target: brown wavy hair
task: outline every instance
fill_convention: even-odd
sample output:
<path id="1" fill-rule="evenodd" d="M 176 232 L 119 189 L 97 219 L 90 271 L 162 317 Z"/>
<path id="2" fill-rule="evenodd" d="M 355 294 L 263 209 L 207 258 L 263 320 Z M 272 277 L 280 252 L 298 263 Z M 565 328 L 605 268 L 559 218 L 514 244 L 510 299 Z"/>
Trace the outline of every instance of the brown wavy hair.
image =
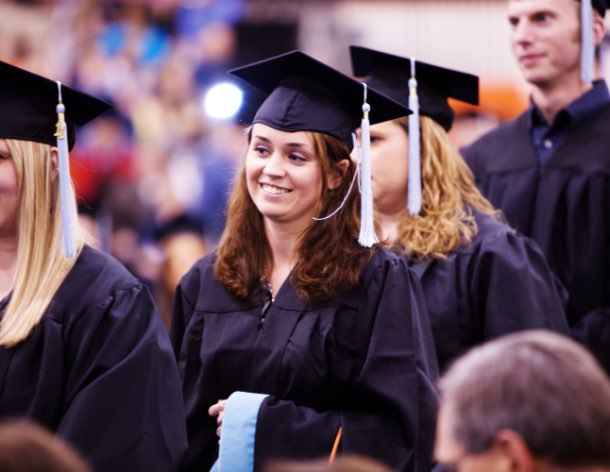
<path id="1" fill-rule="evenodd" d="M 297 249 L 297 262 L 290 275 L 290 281 L 298 296 L 306 302 L 328 299 L 339 290 L 352 288 L 358 285 L 364 262 L 372 250 L 358 245 L 360 198 L 358 191 L 353 189 L 341 210 L 331 218 L 321 221 L 312 221 L 300 237 Z M 214 271 L 215 276 L 231 294 L 240 299 L 246 298 L 254 289 L 260 286 L 265 270 L 272 262 L 271 251 L 264 230 L 262 216 L 254 204 L 247 190 L 245 168 L 243 164 L 236 177 L 230 197 L 226 225 L 218 248 Z M 355 171 L 355 165 L 350 159 L 350 152 L 346 144 L 338 139 L 322 133 L 308 132 L 314 144 L 314 149 L 321 166 L 322 189 L 317 210 L 318 215 L 325 216 L 337 209 L 347 193 Z M 326 184 L 328 175 L 343 173 L 337 164 L 346 158 L 350 163 L 339 186 L 330 190 Z"/>
<path id="2" fill-rule="evenodd" d="M 462 244 L 469 244 L 479 231 L 472 210 L 474 209 L 498 219 L 500 215 L 475 186 L 474 176 L 444 129 L 434 120 L 423 115 L 420 119 L 422 197 L 422 208 L 419 215 L 412 216 L 405 211 L 405 215 L 399 224 L 397 243 L 407 255 L 417 259 L 431 258 L 442 258 Z M 408 127 L 406 117 L 395 120 L 407 133 Z"/>

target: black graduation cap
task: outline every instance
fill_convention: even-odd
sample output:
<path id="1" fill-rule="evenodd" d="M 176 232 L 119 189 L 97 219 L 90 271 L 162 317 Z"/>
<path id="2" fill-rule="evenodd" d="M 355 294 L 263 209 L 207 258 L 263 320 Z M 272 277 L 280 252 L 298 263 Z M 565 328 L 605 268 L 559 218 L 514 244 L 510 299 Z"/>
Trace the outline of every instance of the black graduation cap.
<path id="1" fill-rule="evenodd" d="M 54 146 L 57 144 L 55 134 L 58 117 L 56 110 L 58 103 L 58 83 L 5 62 L 0 61 L 0 113 L 4 117 L 0 122 L 0 138 L 18 139 L 39 142 Z M 65 118 L 68 131 L 69 149 L 73 147 L 75 139 L 74 126 L 85 124 L 110 108 L 110 104 L 89 95 L 70 88 L 62 84 L 61 88 L 62 100 L 65 107 Z"/>
<path id="2" fill-rule="evenodd" d="M 429 64 L 415 60 L 414 65 L 415 77 L 417 81 L 417 92 L 419 96 L 419 111 L 421 115 L 429 116 L 443 126 L 446 130 L 450 130 L 455 114 L 447 102 L 449 97 L 476 105 L 478 104 L 478 76 Z M 411 76 L 411 59 L 382 52 L 358 46 L 350 46 L 350 51 L 354 76 L 363 77 L 364 83 L 401 103 L 408 105 L 409 89 L 409 80 Z"/>
<path id="3" fill-rule="evenodd" d="M 0 122 L 0 138 L 32 141 L 56 146 L 58 153 L 58 164 L 60 207 L 62 223 L 62 237 L 65 255 L 73 258 L 77 253 L 75 223 L 71 210 L 74 196 L 70 177 L 69 158 L 69 150 L 73 147 L 75 140 L 75 125 L 82 125 L 93 119 L 108 109 L 110 105 L 96 98 L 65 86 L 59 83 L 4 62 L 0 60 L 0 114 L 4 117 Z"/>
<path id="4" fill-rule="evenodd" d="M 351 135 L 361 124 L 364 88 L 361 83 L 325 64 L 299 51 L 293 51 L 228 71 L 233 75 L 266 92 L 268 95 L 254 116 L 253 123 L 261 123 L 286 132 L 311 131 L 326 133 L 342 140 L 352 149 L 353 143 Z M 403 105 L 388 98 L 369 88 L 366 100 L 370 106 L 370 123 L 383 122 L 409 114 L 409 110 Z"/>
<path id="5" fill-rule="evenodd" d="M 243 85 L 239 85 L 242 90 L 243 95 L 242 100 L 242 104 L 234 118 L 234 121 L 243 125 L 251 125 L 253 122 L 258 110 L 269 94 L 255 87 L 248 84 Z"/>
<path id="6" fill-rule="evenodd" d="M 154 233 L 155 239 L 160 242 L 168 238 L 177 234 L 188 233 L 193 233 L 203 237 L 204 233 L 204 226 L 202 221 L 197 217 L 183 213 L 182 213 L 159 226 Z"/>

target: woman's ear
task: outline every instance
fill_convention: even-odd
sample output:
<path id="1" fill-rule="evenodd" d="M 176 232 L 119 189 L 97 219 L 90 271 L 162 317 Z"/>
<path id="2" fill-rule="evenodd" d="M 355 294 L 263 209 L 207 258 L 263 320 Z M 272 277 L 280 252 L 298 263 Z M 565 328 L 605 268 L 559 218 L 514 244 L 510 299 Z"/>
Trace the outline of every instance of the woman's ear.
<path id="1" fill-rule="evenodd" d="M 58 175 L 58 151 L 56 147 L 51 147 L 50 156 L 51 154 L 51 180 L 54 181 L 57 179 Z"/>
<path id="2" fill-rule="evenodd" d="M 335 168 L 329 174 L 327 178 L 327 188 L 331 190 L 338 188 L 342 183 L 345 175 L 350 165 L 350 159 L 343 159 L 338 162 Z"/>

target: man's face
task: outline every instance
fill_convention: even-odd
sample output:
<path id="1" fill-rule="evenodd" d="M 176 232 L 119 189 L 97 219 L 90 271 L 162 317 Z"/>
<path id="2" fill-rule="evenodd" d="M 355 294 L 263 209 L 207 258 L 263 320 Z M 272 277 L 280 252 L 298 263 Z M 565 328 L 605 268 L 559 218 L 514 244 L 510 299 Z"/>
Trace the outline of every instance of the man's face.
<path id="1" fill-rule="evenodd" d="M 508 18 L 511 28 L 510 38 L 512 50 L 522 74 L 527 81 L 542 88 L 555 86 L 574 80 L 578 81 L 580 76 L 580 33 L 579 2 L 572 0 L 508 0 Z"/>

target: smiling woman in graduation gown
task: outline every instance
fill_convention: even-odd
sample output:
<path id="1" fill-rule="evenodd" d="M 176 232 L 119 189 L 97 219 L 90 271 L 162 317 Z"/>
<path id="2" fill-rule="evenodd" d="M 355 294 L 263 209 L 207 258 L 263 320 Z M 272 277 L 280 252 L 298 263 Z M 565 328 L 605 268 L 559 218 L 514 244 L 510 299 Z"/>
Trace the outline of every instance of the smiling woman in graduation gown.
<path id="1" fill-rule="evenodd" d="M 409 79 L 413 96 L 417 93 L 419 117 L 411 114 L 408 125 L 405 118 L 371 126 L 371 158 L 373 190 L 384 233 L 409 259 L 409 263 L 421 281 L 430 315 L 440 370 L 444 370 L 456 357 L 480 342 L 519 330 L 542 328 L 568 334 L 562 287 L 558 285 L 539 248 L 530 240 L 521 236 L 497 219 L 493 208 L 476 189 L 472 175 L 449 139 L 447 132 L 453 120 L 453 113 L 446 99 L 451 97 L 473 103 L 478 102 L 478 80 L 476 76 L 361 47 L 351 46 L 353 71 L 372 87 L 404 104 L 409 103 Z"/>
<path id="2" fill-rule="evenodd" d="M 0 313 L 0 418 L 27 418 L 44 426 L 62 437 L 78 450 L 96 471 L 173 471 L 187 443 L 178 374 L 169 340 L 147 289 L 113 258 L 84 244 L 76 218 L 76 203 L 67 168 L 68 149 L 74 141 L 74 125 L 90 121 L 109 107 L 104 102 L 0 61 L 0 112 L 11 119 L 1 120 L 0 128 L 0 243 L 3 248 Z M 56 112 L 59 91 L 62 101 Z"/>
<path id="3" fill-rule="evenodd" d="M 183 381 L 190 446 L 180 470 L 207 470 L 218 459 L 217 427 L 220 423 L 220 470 L 235 470 L 226 461 L 241 456 L 245 464 L 239 470 L 259 470 L 269 459 L 299 459 L 328 458 L 336 442 L 339 452 L 353 452 L 373 457 L 401 471 L 429 471 L 437 395 L 434 386 L 437 370 L 429 324 L 417 279 L 400 256 L 380 247 L 363 247 L 357 243 L 359 195 L 349 190 L 355 170 L 349 158 L 352 131 L 360 125 L 363 85 L 300 52 L 293 52 L 236 70 L 235 74 L 270 94 L 255 116 L 244 166 L 235 183 L 228 212 L 228 222 L 218 251 L 200 260 L 180 282 L 174 301 L 172 337 Z M 406 114 L 408 110 L 374 92 L 368 93 L 371 120 L 386 119 Z M 345 198 L 343 206 L 333 217 L 317 222 L 311 217 L 331 214 Z"/>

